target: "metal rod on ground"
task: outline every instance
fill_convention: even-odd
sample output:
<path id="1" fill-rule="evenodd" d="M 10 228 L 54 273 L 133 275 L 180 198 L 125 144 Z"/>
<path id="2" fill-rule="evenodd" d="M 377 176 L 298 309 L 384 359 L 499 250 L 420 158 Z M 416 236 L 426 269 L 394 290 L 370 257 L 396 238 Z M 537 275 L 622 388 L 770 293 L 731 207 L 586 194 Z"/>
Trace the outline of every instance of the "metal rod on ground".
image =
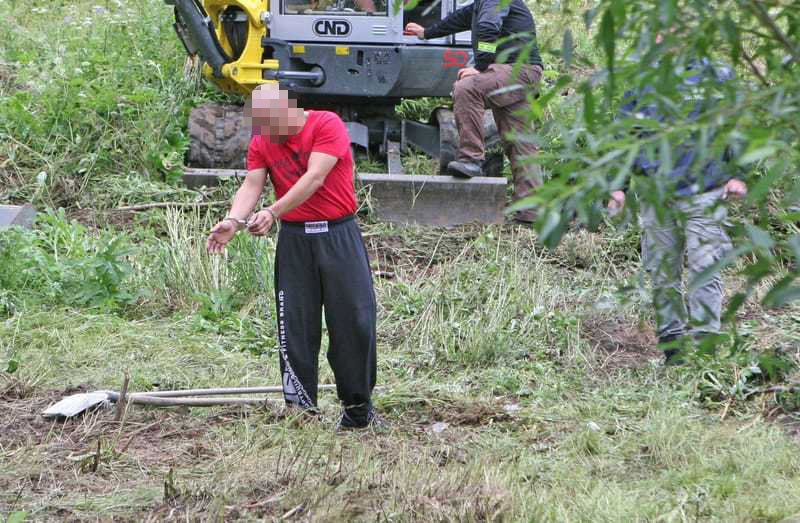
<path id="1" fill-rule="evenodd" d="M 283 403 L 283 400 L 260 398 L 243 398 L 239 397 L 229 398 L 197 398 L 175 397 L 171 398 L 142 396 L 133 396 L 129 395 L 127 401 L 134 404 L 157 406 L 195 406 L 199 407 L 204 406 L 239 405 L 253 405 L 264 404 L 269 402 L 278 403 Z"/>
<path id="2" fill-rule="evenodd" d="M 177 397 L 200 396 L 232 395 L 235 394 L 254 394 L 281 393 L 283 390 L 281 386 L 266 386 L 262 387 L 243 387 L 223 388 L 201 389 L 174 390 L 164 391 L 140 392 L 132 393 L 127 396 L 131 397 L 139 396 L 158 397 Z M 335 389 L 335 385 L 327 384 L 319 384 L 317 390 L 331 390 Z M 112 394 L 109 390 L 104 392 Z"/>
<path id="3" fill-rule="evenodd" d="M 261 404 L 267 401 L 266 398 L 190 398 L 186 396 L 214 396 L 236 394 L 265 394 L 282 392 L 282 386 L 268 386 L 264 387 L 248 387 L 162 391 L 131 393 L 125 395 L 126 402 L 151 405 L 168 406 L 182 405 L 191 406 L 205 406 L 239 404 Z M 63 398 L 46 409 L 41 413 L 46 417 L 72 417 L 103 404 L 119 402 L 121 393 L 113 391 L 101 390 L 97 391 L 75 394 Z M 319 389 L 324 390 L 334 389 L 335 385 L 319 385 Z"/>

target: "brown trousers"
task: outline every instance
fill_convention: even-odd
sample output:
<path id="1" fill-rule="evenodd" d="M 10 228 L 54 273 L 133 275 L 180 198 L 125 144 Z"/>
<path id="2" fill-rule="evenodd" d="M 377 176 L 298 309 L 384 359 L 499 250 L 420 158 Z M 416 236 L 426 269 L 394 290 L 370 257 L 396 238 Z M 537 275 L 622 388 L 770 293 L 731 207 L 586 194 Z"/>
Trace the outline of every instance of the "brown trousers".
<path id="1" fill-rule="evenodd" d="M 487 108 L 491 109 L 500 135 L 505 153 L 511 163 L 514 182 L 514 201 L 518 200 L 531 194 L 542 182 L 539 167 L 524 160 L 536 154 L 539 149 L 528 136 L 532 129 L 522 113 L 526 107 L 526 94 L 537 87 L 542 75 L 542 67 L 527 65 L 520 68 L 519 75 L 515 77 L 512 64 L 491 64 L 487 70 L 477 75 L 470 76 L 455 83 L 453 93 L 455 119 L 459 134 L 459 145 L 458 160 L 480 164 L 484 159 L 484 113 Z M 529 222 L 536 218 L 532 212 L 522 212 L 516 218 Z M 513 89 L 517 84 L 523 88 Z"/>

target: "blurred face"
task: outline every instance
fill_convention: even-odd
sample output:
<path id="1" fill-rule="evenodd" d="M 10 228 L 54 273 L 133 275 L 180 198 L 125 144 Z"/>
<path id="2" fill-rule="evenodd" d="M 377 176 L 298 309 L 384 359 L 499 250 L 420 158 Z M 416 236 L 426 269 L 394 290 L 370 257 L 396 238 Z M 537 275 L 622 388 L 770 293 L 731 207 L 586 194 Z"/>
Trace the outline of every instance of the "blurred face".
<path id="1" fill-rule="evenodd" d="M 289 97 L 288 92 L 282 90 L 275 84 L 263 84 L 254 90 L 245 107 L 245 117 L 251 126 L 254 133 L 264 136 L 272 143 L 283 143 L 288 138 L 299 133 L 305 122 L 305 115 L 303 109 L 297 107 L 295 100 Z"/>

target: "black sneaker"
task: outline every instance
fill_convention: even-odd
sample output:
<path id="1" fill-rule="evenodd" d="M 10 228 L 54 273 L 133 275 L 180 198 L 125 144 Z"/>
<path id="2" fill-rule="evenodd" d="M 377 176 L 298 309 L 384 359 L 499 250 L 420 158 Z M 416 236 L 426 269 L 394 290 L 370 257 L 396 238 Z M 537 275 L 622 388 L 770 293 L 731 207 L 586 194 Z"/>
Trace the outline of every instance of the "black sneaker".
<path id="1" fill-rule="evenodd" d="M 453 176 L 463 178 L 470 178 L 477 177 L 482 175 L 482 169 L 480 164 L 471 162 L 455 161 L 448 162 L 447 169 L 448 173 Z"/>
<path id="2" fill-rule="evenodd" d="M 377 415 L 373 408 L 370 407 L 367 415 L 367 419 L 365 423 L 356 421 L 348 414 L 347 409 L 343 410 L 342 414 L 336 426 L 335 432 L 355 431 L 369 429 L 378 430 L 382 430 L 388 428 L 387 424 L 381 417 Z"/>

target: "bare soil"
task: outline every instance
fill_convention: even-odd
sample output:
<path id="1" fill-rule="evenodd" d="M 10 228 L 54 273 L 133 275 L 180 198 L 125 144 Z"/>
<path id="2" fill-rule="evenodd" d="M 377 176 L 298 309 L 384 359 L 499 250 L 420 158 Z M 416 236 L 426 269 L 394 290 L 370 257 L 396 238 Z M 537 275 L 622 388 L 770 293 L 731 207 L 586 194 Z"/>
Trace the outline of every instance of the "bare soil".
<path id="1" fill-rule="evenodd" d="M 648 365 L 651 360 L 662 358 L 662 353 L 656 348 L 657 340 L 652 327 L 635 324 L 623 319 L 598 315 L 583 318 L 580 327 L 580 334 L 598 354 L 601 359 L 601 369 L 610 372 L 619 369 L 640 368 Z"/>
<path id="2" fill-rule="evenodd" d="M 415 279 L 429 276 L 441 266 L 457 258 L 463 251 L 466 244 L 477 237 L 480 232 L 475 226 L 466 226 L 451 230 L 432 230 L 428 233 L 405 237 L 400 234 L 372 234 L 368 231 L 363 235 L 372 266 L 379 276 L 390 277 L 399 273 Z"/>

